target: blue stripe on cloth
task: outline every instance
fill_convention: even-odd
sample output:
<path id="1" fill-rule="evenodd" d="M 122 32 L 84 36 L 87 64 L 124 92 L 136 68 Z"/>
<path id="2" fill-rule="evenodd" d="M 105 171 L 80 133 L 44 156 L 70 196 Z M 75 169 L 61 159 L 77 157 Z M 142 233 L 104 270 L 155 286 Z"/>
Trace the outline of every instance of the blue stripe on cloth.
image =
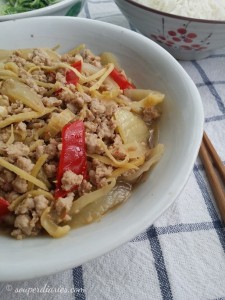
<path id="1" fill-rule="evenodd" d="M 187 223 L 165 226 L 167 227 L 155 227 L 155 230 L 154 235 L 152 232 L 151 235 L 152 238 L 158 235 L 167 235 L 179 233 L 183 232 L 184 233 L 199 231 L 205 231 L 218 229 L 216 230 L 222 230 L 225 228 L 219 219 L 212 222 L 191 223 Z M 144 241 L 148 239 L 147 233 L 145 232 L 143 233 L 132 240 L 131 241 L 131 242 L 135 242 Z"/>
<path id="2" fill-rule="evenodd" d="M 91 19 L 91 17 L 88 5 L 88 1 L 86 1 L 84 6 L 84 10 L 86 17 L 87 18 Z"/>
<path id="3" fill-rule="evenodd" d="M 194 223 L 180 224 L 172 225 L 165 227 L 161 227 L 157 228 L 157 234 L 160 235 L 167 234 L 171 234 L 183 232 L 184 232 L 205 231 L 215 229 L 215 228 L 219 229 L 223 229 L 223 227 L 219 219 L 218 221 L 210 222 Z"/>
<path id="4" fill-rule="evenodd" d="M 205 118 L 205 123 L 207 123 L 216 121 L 220 121 L 225 119 L 225 115 L 220 115 L 218 116 L 214 116 Z"/>
<path id="5" fill-rule="evenodd" d="M 112 0 L 98 0 L 100 1 L 92 0 L 88 0 L 89 3 L 96 4 L 112 3 L 115 1 Z"/>
<path id="6" fill-rule="evenodd" d="M 157 272 L 162 297 L 164 300 L 168 300 L 173 299 L 172 293 L 171 291 L 170 284 L 165 264 L 162 251 L 158 237 L 154 226 L 151 226 L 147 232 L 147 234 L 149 241 L 151 249 L 155 263 L 155 267 Z"/>
<path id="7" fill-rule="evenodd" d="M 224 58 L 225 56 L 225 54 L 215 54 L 211 55 L 205 59 L 218 58 Z"/>
<path id="8" fill-rule="evenodd" d="M 225 232 L 224 230 L 220 230 L 220 228 L 216 227 L 215 228 L 215 223 L 218 219 L 218 215 L 216 210 L 214 206 L 209 193 L 205 182 L 197 166 L 195 164 L 193 171 L 200 189 L 207 208 L 207 209 L 212 220 L 218 237 L 222 247 L 225 253 Z M 221 227 L 223 227 L 223 225 L 221 221 L 218 221 L 221 223 Z"/>
<path id="9" fill-rule="evenodd" d="M 83 271 L 82 266 L 77 266 L 79 267 L 74 268 L 72 272 L 73 272 L 73 277 L 74 291 L 75 299 L 78 300 L 85 300 L 86 298 L 84 289 L 83 276 Z"/>
<path id="10" fill-rule="evenodd" d="M 133 31 L 137 32 L 136 28 L 130 23 L 129 22 L 130 29 Z"/>
<path id="11" fill-rule="evenodd" d="M 97 20 L 103 20 L 109 17 L 109 15 L 104 15 L 106 16 L 96 17 L 93 19 Z M 116 14 L 110 14 L 110 17 L 118 17 L 122 16 L 118 13 L 114 13 Z"/>
<path id="12" fill-rule="evenodd" d="M 212 84 L 212 82 L 211 82 L 203 69 L 197 61 L 192 61 L 192 63 L 198 71 L 200 74 L 202 78 L 204 83 L 209 89 L 211 93 L 215 98 L 216 102 L 218 106 L 218 107 L 222 113 L 225 113 L 225 109 L 224 104 L 221 98 L 215 88 Z"/>
<path id="13" fill-rule="evenodd" d="M 199 87 L 205 86 L 210 84 L 215 85 L 221 84 L 224 85 L 225 83 L 225 81 L 211 81 L 210 83 L 206 82 L 208 83 L 197 83 L 196 86 Z"/>

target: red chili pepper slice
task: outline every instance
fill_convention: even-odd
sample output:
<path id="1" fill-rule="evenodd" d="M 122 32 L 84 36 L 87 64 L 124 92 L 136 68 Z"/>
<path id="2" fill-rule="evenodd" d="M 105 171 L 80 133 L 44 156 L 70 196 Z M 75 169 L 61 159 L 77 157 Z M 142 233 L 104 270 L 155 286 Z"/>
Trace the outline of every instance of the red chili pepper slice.
<path id="1" fill-rule="evenodd" d="M 67 84 L 71 84 L 76 85 L 79 81 L 79 77 L 73 72 L 75 71 L 69 70 L 67 71 L 66 72 L 66 80 Z M 80 72 L 81 72 L 82 65 L 81 61 L 78 61 L 72 64 L 70 65 L 75 68 Z M 54 92 L 55 96 L 58 96 L 62 91 L 62 89 L 60 89 Z"/>
<path id="2" fill-rule="evenodd" d="M 9 204 L 9 202 L 2 198 L 0 198 L 0 217 L 7 215 L 9 212 L 8 208 Z"/>
<path id="3" fill-rule="evenodd" d="M 124 90 L 127 89 L 135 89 L 136 87 L 126 79 L 126 78 L 120 71 L 115 68 L 114 68 L 112 72 L 110 73 L 110 77 L 119 85 L 120 89 Z"/>
<path id="4" fill-rule="evenodd" d="M 78 83 L 79 79 L 79 77 L 73 72 L 75 71 L 69 70 L 66 73 L 66 80 L 67 84 L 72 84 L 76 85 Z M 78 61 L 70 65 L 72 66 L 72 67 L 77 69 L 80 73 L 81 71 L 82 64 L 81 61 Z"/>
<path id="5" fill-rule="evenodd" d="M 57 175 L 57 182 L 55 194 L 55 198 L 64 197 L 68 194 L 68 191 L 63 190 L 61 187 L 61 180 L 64 172 L 69 170 L 73 172 L 78 175 L 83 175 L 84 178 L 87 178 L 87 159 L 86 154 L 85 133 L 85 129 L 83 121 L 75 121 L 75 122 L 68 124 L 63 128 L 62 133 L 62 150 L 60 156 L 59 165 Z M 71 190 L 74 190 L 78 187 L 76 186 Z"/>

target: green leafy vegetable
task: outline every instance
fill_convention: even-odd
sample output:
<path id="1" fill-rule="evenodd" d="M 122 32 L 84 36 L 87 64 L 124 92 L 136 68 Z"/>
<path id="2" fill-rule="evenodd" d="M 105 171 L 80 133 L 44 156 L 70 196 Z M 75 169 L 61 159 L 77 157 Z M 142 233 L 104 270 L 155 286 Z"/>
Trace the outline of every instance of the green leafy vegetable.
<path id="1" fill-rule="evenodd" d="M 27 0 L 11 0 L 5 1 L 7 0 L 3 1 L 0 1 L 0 14 L 4 15 L 11 14 L 19 13 L 24 12 L 30 11 L 36 9 L 43 8 L 50 5 L 55 3 L 59 1 L 60 0 L 35 0 L 31 1 Z"/>

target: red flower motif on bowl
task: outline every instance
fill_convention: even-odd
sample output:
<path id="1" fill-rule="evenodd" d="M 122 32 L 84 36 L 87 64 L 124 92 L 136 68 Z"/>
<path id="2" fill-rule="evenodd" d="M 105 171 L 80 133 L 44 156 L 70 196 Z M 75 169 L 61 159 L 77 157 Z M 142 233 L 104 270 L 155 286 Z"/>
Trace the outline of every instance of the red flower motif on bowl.
<path id="1" fill-rule="evenodd" d="M 207 49 L 209 44 L 210 44 L 210 38 L 212 34 L 212 33 L 208 34 L 204 39 L 200 40 L 196 32 L 190 31 L 189 33 L 188 29 L 189 21 L 187 24 L 183 24 L 183 26 L 178 28 L 175 30 L 169 30 L 165 32 L 164 27 L 165 29 L 164 19 L 162 19 L 162 32 L 158 34 L 152 34 L 151 37 L 153 39 L 164 46 L 183 49 L 184 50 L 190 50 L 199 51 Z"/>

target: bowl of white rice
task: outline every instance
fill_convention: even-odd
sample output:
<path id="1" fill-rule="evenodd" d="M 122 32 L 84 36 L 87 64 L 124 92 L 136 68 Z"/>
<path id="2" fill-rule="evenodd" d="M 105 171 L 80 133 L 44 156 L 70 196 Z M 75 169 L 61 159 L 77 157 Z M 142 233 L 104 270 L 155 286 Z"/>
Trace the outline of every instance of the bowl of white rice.
<path id="1" fill-rule="evenodd" d="M 140 33 L 155 41 L 168 51 L 178 60 L 198 60 L 209 56 L 216 50 L 225 47 L 225 0 L 166 0 L 162 1 L 158 0 L 115 0 L 116 4 L 132 26 Z"/>

